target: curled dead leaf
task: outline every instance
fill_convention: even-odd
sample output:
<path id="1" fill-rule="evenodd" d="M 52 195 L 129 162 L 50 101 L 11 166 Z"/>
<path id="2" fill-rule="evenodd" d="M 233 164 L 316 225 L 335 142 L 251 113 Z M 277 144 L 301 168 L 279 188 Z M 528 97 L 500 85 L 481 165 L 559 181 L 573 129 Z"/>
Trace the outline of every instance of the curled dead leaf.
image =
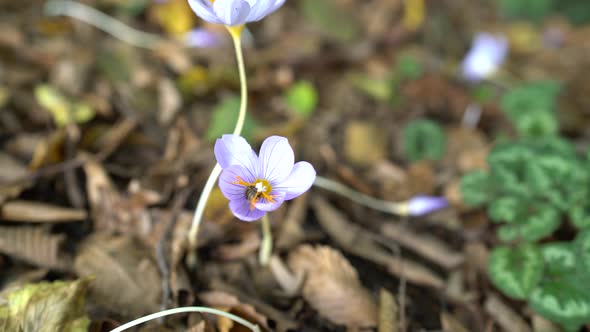
<path id="1" fill-rule="evenodd" d="M 19 200 L 15 200 L 4 203 L 1 207 L 0 212 L 0 218 L 8 221 L 25 222 L 49 222 L 53 223 L 58 222 L 67 222 L 85 220 L 87 216 L 86 210 L 68 208 L 54 205 L 37 202 Z"/>
<path id="2" fill-rule="evenodd" d="M 62 254 L 60 249 L 65 237 L 61 234 L 52 234 L 44 228 L 28 226 L 24 227 L 6 227 L 2 226 L 0 229 L 0 252 L 17 258 L 38 266 L 61 270 L 66 270 L 70 262 L 69 256 Z"/>
<path id="3" fill-rule="evenodd" d="M 150 251 L 138 241 L 128 237 L 109 236 L 98 233 L 85 241 L 79 251 L 74 263 L 74 270 L 81 276 L 94 276 L 95 279 L 90 288 L 90 295 L 94 302 L 122 315 L 134 317 L 157 311 L 159 307 L 161 288 L 161 280 L 155 261 L 145 254 Z"/>
<path id="4" fill-rule="evenodd" d="M 295 273 L 305 273 L 307 278 L 303 286 L 303 297 L 323 316 L 332 322 L 350 327 L 372 327 L 377 325 L 377 307 L 370 294 L 361 284 L 356 270 L 340 252 L 328 246 L 318 246 L 302 245 L 296 249 L 289 255 L 288 264 Z"/>
<path id="5" fill-rule="evenodd" d="M 243 303 L 234 295 L 221 291 L 209 291 L 198 294 L 198 298 L 207 306 L 219 308 L 225 311 L 230 312 L 262 327 L 267 328 L 267 318 L 263 315 L 257 312 L 253 306 L 249 304 Z M 218 329 L 225 332 L 236 331 L 232 328 L 240 324 L 234 324 L 234 322 L 225 317 L 218 318 Z"/>

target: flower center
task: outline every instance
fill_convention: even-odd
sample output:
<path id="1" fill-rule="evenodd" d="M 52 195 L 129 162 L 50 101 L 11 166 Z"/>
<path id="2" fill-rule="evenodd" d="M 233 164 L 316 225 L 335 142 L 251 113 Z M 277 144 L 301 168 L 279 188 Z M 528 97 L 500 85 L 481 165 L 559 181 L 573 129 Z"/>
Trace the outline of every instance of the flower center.
<path id="1" fill-rule="evenodd" d="M 250 210 L 254 209 L 256 203 L 261 199 L 268 203 L 273 203 L 276 195 L 271 195 L 272 190 L 272 186 L 267 180 L 263 179 L 258 179 L 254 182 L 246 182 L 238 176 L 236 176 L 236 181 L 233 181 L 232 184 L 236 184 L 245 187 L 245 197 L 250 203 Z"/>

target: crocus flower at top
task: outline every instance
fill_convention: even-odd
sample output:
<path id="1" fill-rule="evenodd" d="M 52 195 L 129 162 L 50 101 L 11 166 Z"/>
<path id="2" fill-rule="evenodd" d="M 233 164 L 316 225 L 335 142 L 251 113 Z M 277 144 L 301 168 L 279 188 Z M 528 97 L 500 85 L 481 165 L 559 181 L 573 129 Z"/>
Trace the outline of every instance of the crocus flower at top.
<path id="1" fill-rule="evenodd" d="M 290 200 L 306 192 L 315 181 L 316 173 L 312 165 L 304 160 L 294 164 L 294 153 L 286 138 L 278 136 L 268 137 L 263 143 L 260 150 L 260 156 L 257 156 L 245 139 L 237 135 L 227 134 L 216 141 L 214 151 L 217 161 L 223 170 L 219 179 L 219 185 L 224 196 L 230 200 L 229 206 L 234 215 L 238 218 L 245 221 L 253 221 L 259 219 L 268 212 L 276 209 L 286 200 Z"/>
<path id="2" fill-rule="evenodd" d="M 486 33 L 478 33 L 474 39 L 471 48 L 465 57 L 462 64 L 462 74 L 465 79 L 469 81 L 476 82 L 487 78 L 495 72 L 501 65 L 504 61 L 508 52 L 508 42 L 505 36 Z"/>
<path id="3" fill-rule="evenodd" d="M 223 24 L 227 26 L 239 26 L 251 22 L 258 21 L 275 11 L 284 4 L 285 0 L 188 0 L 191 7 L 196 14 L 201 18 L 211 23 Z"/>

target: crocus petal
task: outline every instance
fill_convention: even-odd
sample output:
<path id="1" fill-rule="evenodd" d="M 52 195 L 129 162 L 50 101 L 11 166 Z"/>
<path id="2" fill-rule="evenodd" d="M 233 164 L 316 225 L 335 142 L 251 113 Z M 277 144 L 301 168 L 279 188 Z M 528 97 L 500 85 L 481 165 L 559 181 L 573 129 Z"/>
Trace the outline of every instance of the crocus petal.
<path id="1" fill-rule="evenodd" d="M 229 200 L 246 199 L 246 189 L 244 186 L 240 185 L 234 183 L 238 177 L 247 182 L 252 183 L 256 180 L 245 168 L 240 165 L 232 165 L 222 171 L 218 181 L 220 189 L 224 196 Z"/>
<path id="2" fill-rule="evenodd" d="M 240 136 L 231 134 L 225 134 L 221 139 L 217 139 L 214 149 L 214 153 L 217 161 L 223 169 L 227 168 L 232 165 L 240 165 L 246 169 L 247 169 L 251 176 L 251 178 L 255 178 L 258 173 L 258 157 L 244 138 Z"/>
<path id="3" fill-rule="evenodd" d="M 448 206 L 448 201 L 444 197 L 430 196 L 420 195 L 414 197 L 410 199 L 408 203 L 408 207 L 409 215 L 414 216 L 420 216 L 445 208 Z"/>
<path id="4" fill-rule="evenodd" d="M 213 11 L 212 7 L 209 5 L 204 3 L 203 0 L 189 0 L 189 4 L 191 8 L 195 13 L 198 16 L 204 20 L 210 22 L 210 23 L 223 24 L 223 23 L 216 15 Z M 204 0 L 207 1 L 209 0 Z"/>
<path id="5" fill-rule="evenodd" d="M 508 51 L 508 42 L 505 36 L 486 33 L 478 33 L 474 39 L 471 48 L 465 57 L 462 64 L 462 74 L 465 79 L 475 82 L 487 78 L 497 70 L 504 61 Z"/>
<path id="6" fill-rule="evenodd" d="M 240 25 L 246 23 L 246 19 L 249 14 L 251 9 L 250 5 L 247 1 L 243 0 L 216 0 L 213 4 L 213 10 L 216 15 L 225 25 L 230 26 Z"/>
<path id="7" fill-rule="evenodd" d="M 261 19 L 271 13 L 275 4 L 276 0 L 258 0 L 256 1 L 250 0 L 250 4 L 252 7 L 247 19 L 248 22 L 257 21 Z M 255 2 L 254 4 L 251 2 Z"/>
<path id="8" fill-rule="evenodd" d="M 263 143 L 261 147 L 259 157 L 261 169 L 259 171 L 259 176 L 264 179 L 268 180 L 273 185 L 284 181 L 288 177 L 292 170 L 294 161 L 294 153 L 286 138 L 278 136 L 269 136 Z"/>
<path id="9" fill-rule="evenodd" d="M 229 205 L 230 209 L 235 216 L 239 219 L 245 221 L 254 221 L 259 219 L 267 213 L 256 208 L 252 209 L 250 203 L 245 199 L 241 199 L 239 200 L 234 200 L 230 201 Z"/>
<path id="10" fill-rule="evenodd" d="M 285 200 L 290 200 L 302 194 L 308 190 L 312 185 L 315 180 L 316 176 L 316 171 L 310 163 L 304 161 L 300 161 L 294 165 L 291 173 L 287 179 L 274 188 L 278 191 L 285 191 L 286 193 Z"/>
<path id="11" fill-rule="evenodd" d="M 277 210 L 284 201 L 286 196 L 286 193 L 281 191 L 274 191 L 270 194 L 274 196 L 274 202 L 271 203 L 267 202 L 259 202 L 255 204 L 255 208 L 260 210 L 269 212 L 270 211 Z"/>

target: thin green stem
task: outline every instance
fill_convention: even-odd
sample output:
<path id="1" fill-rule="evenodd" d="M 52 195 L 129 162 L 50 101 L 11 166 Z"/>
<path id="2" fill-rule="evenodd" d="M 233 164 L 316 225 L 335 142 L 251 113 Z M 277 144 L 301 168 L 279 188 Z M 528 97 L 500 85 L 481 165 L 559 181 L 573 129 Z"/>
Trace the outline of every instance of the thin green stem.
<path id="1" fill-rule="evenodd" d="M 188 251 L 187 264 L 191 267 L 196 266 L 197 261 L 196 250 L 198 243 L 198 231 L 208 199 L 222 170 L 220 165 L 216 164 L 209 177 L 204 187 L 196 207 L 191 227 L 188 236 L 189 246 Z M 226 27 L 230 34 L 233 40 L 238 67 L 241 90 L 240 88 L 241 100 L 238 118 L 233 133 L 235 135 L 240 135 L 244 124 L 247 108 L 247 81 L 243 56 L 241 42 L 241 33 L 244 27 L 243 25 L 234 27 Z"/>
<path id="2" fill-rule="evenodd" d="M 193 312 L 208 313 L 226 317 L 248 328 L 254 332 L 260 332 L 260 328 L 256 325 L 251 323 L 240 317 L 227 312 L 211 308 L 203 307 L 182 307 L 180 308 L 170 309 L 145 316 L 132 321 L 118 327 L 110 331 L 113 332 L 121 332 L 135 326 L 146 322 L 151 320 L 170 315 L 181 313 Z"/>
<path id="3" fill-rule="evenodd" d="M 262 218 L 261 222 L 262 234 L 262 240 L 259 251 L 259 261 L 262 266 L 266 266 L 269 262 L 272 251 L 272 242 L 273 244 L 272 233 L 270 223 L 267 213 Z"/>

